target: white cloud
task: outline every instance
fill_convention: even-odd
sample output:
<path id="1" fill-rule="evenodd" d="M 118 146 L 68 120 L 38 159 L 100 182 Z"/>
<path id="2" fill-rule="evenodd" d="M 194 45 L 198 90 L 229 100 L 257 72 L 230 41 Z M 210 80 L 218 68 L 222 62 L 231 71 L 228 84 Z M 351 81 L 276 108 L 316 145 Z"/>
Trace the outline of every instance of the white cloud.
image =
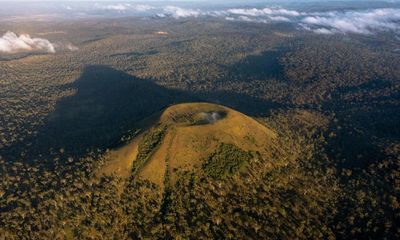
<path id="1" fill-rule="evenodd" d="M 215 11 L 203 11 L 196 9 L 186 9 L 173 6 L 169 6 L 162 9 L 162 13 L 157 14 L 158 17 L 172 17 L 177 19 L 184 18 L 205 16 L 216 17 L 221 17 L 228 21 L 239 21 L 263 23 L 280 22 L 292 22 L 300 27 L 300 29 L 311 31 L 320 34 L 350 33 L 363 34 L 371 34 L 380 31 L 391 31 L 400 32 L 400 9 L 378 9 L 346 11 L 342 12 L 337 11 L 317 12 L 302 12 L 280 8 L 237 8 Z"/>
<path id="2" fill-rule="evenodd" d="M 272 21 L 281 22 L 288 22 L 292 21 L 288 18 L 283 16 L 272 16 L 268 18 Z"/>
<path id="3" fill-rule="evenodd" d="M 329 12 L 322 14 L 312 13 L 300 21 L 312 31 L 323 34 L 340 33 L 371 34 L 378 31 L 399 31 L 400 9 L 373 9 L 375 10 L 359 11 L 335 12 Z"/>
<path id="4" fill-rule="evenodd" d="M 158 31 L 156 32 L 155 33 L 155 34 L 160 35 L 168 35 L 169 33 L 165 31 Z"/>
<path id="5" fill-rule="evenodd" d="M 177 19 L 182 18 L 187 18 L 191 17 L 196 18 L 202 16 L 218 17 L 222 17 L 227 20 L 232 21 L 237 21 L 256 22 L 260 23 L 277 22 L 290 22 L 289 17 L 300 16 L 301 13 L 294 11 L 278 8 L 274 9 L 270 8 L 258 9 L 254 8 L 250 9 L 233 9 L 214 11 L 203 11 L 196 9 L 186 9 L 178 7 L 172 6 L 167 7 L 163 8 L 163 12 L 155 15 L 162 18 L 168 17 L 172 17 Z"/>
<path id="6" fill-rule="evenodd" d="M 67 49 L 71 51 L 76 51 L 80 49 L 76 46 L 70 43 L 69 42 L 66 46 Z"/>
<path id="7" fill-rule="evenodd" d="M 106 10 L 123 11 L 128 10 L 130 6 L 130 4 L 116 4 L 112 5 L 97 5 L 98 8 L 105 10 Z"/>
<path id="8" fill-rule="evenodd" d="M 333 30 L 329 30 L 325 28 L 320 28 L 311 30 L 312 31 L 315 33 L 320 34 L 333 34 L 336 32 Z"/>
<path id="9" fill-rule="evenodd" d="M 8 31 L 0 39 L 0 52 L 11 53 L 21 52 L 26 51 L 45 51 L 51 53 L 55 53 L 55 49 L 53 44 L 46 39 L 40 38 L 32 38 L 27 34 L 22 34 L 18 36 L 15 33 Z"/>
<path id="10" fill-rule="evenodd" d="M 264 15 L 264 14 L 261 10 L 254 8 L 250 9 L 229 9 L 227 12 L 232 14 L 239 15 L 253 16 L 257 16 Z"/>
<path id="11" fill-rule="evenodd" d="M 149 5 L 141 4 L 136 5 L 132 6 L 132 8 L 134 11 L 143 12 L 144 12 L 154 9 L 154 7 Z"/>
<path id="12" fill-rule="evenodd" d="M 178 7 L 172 6 L 168 6 L 164 8 L 164 11 L 165 15 L 163 16 L 171 16 L 178 19 L 179 18 L 198 17 L 201 15 L 205 14 L 199 10 L 190 9 L 186 9 Z"/>
<path id="13" fill-rule="evenodd" d="M 95 4 L 95 7 L 102 10 L 116 11 L 121 12 L 131 11 L 138 12 L 146 12 L 155 9 L 153 6 L 145 4 L 140 4 L 132 5 L 128 3 L 120 3 L 116 4 L 111 4 L 107 5 L 99 4 Z"/>
<path id="14" fill-rule="evenodd" d="M 297 11 L 282 9 L 276 9 L 278 10 L 274 10 L 273 13 L 274 15 L 278 15 L 289 16 L 295 17 L 303 15 L 305 13 L 301 13 Z"/>
<path id="15" fill-rule="evenodd" d="M 228 15 L 226 11 L 208 11 L 204 14 L 206 15 L 214 17 L 226 17 Z"/>
<path id="16" fill-rule="evenodd" d="M 239 16 L 238 19 L 242 21 L 250 22 L 254 21 L 252 19 L 247 16 Z"/>
<path id="17" fill-rule="evenodd" d="M 364 10 L 342 11 L 309 12 L 299 11 L 277 7 L 253 8 L 235 8 L 215 10 L 205 10 L 185 8 L 174 6 L 159 7 L 145 4 L 133 4 L 122 3 L 110 5 L 97 5 L 98 8 L 122 12 L 128 11 L 154 14 L 158 17 L 163 18 L 171 17 L 177 19 L 184 18 L 213 17 L 221 18 L 230 21 L 238 21 L 262 23 L 286 22 L 290 22 L 299 27 L 298 29 L 306 30 L 320 34 L 352 33 L 361 34 L 372 34 L 379 31 L 393 31 L 399 33 L 400 25 L 400 9 L 374 9 Z"/>
<path id="18" fill-rule="evenodd" d="M 301 14 L 301 13 L 297 11 L 289 10 L 281 8 L 266 8 L 260 9 L 254 8 L 248 9 L 238 8 L 234 8 L 236 9 L 231 9 L 227 10 L 228 13 L 238 15 L 252 16 L 254 17 L 275 15 L 288 16 L 294 17 L 302 15 Z"/>

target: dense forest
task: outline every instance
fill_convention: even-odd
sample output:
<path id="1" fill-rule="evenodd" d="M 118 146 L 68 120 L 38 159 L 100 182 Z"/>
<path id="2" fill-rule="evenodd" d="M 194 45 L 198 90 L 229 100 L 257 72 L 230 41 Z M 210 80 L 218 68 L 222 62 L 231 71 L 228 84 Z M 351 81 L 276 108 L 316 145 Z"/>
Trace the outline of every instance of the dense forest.
<path id="1" fill-rule="evenodd" d="M 373 35 L 322 35 L 301 31 L 286 23 L 262 24 L 201 19 L 195 20 L 145 20 L 122 18 L 111 21 L 101 19 L 82 21 L 79 25 L 69 22 L 26 24 L 25 29 L 49 32 L 48 39 L 58 41 L 60 29 L 68 33 L 63 41 L 74 42 L 79 51 L 60 51 L 54 54 L 22 54 L 0 58 L 0 239 L 272 239 L 400 239 L 400 55 L 394 49 L 400 49 L 400 43 L 391 34 Z M 257 158 L 235 146 L 222 144 L 217 152 L 204 162 L 204 172 L 185 172 L 180 175 L 177 182 L 164 191 L 154 183 L 135 178 L 133 173 L 121 191 L 120 176 L 94 178 L 94 174 L 107 160 L 104 156 L 109 151 L 128 142 L 147 129 L 142 119 L 150 118 L 166 107 L 178 103 L 195 101 L 213 102 L 231 107 L 255 118 L 278 133 L 271 159 Z M 164 135 L 162 128 L 148 134 L 140 148 L 143 162 Z M 10 27 L 10 23 L 3 23 L 0 30 Z M 156 34 L 161 30 L 169 34 Z"/>

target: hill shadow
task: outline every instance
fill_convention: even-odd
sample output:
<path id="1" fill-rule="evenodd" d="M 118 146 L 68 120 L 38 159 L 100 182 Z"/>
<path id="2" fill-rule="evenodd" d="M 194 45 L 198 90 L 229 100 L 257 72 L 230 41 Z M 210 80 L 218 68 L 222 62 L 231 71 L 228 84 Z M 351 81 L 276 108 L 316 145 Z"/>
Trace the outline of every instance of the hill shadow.
<path id="1" fill-rule="evenodd" d="M 247 57 L 235 64 L 229 67 L 230 74 L 228 78 L 231 80 L 241 80 L 246 79 L 246 81 L 265 79 L 273 78 L 280 79 L 284 79 L 283 69 L 281 64 L 279 62 L 279 58 L 287 51 L 283 48 L 278 48 L 262 52 L 260 55 L 252 55 Z"/>
<path id="2" fill-rule="evenodd" d="M 71 96 L 63 98 L 57 102 L 54 111 L 49 114 L 44 124 L 39 128 L 37 136 L 25 140 L 10 147 L 0 150 L 0 155 L 12 160 L 24 160 L 29 162 L 45 158 L 63 150 L 65 156 L 83 157 L 91 149 L 104 149 L 115 146 L 125 134 L 141 127 L 140 121 L 171 105 L 184 102 L 197 102 L 201 101 L 217 103 L 234 108 L 247 114 L 256 114 L 278 106 L 272 103 L 241 94 L 230 92 L 215 91 L 196 93 L 168 89 L 158 85 L 150 79 L 141 79 L 107 66 L 99 65 L 92 65 L 85 68 L 79 78 L 73 82 L 62 87 L 66 89 L 73 89 L 77 92 Z M 25 156 L 21 159 L 21 152 Z"/>
<path id="3" fill-rule="evenodd" d="M 18 156 L 28 142 L 31 146 L 27 156 L 36 156 L 45 155 L 50 150 L 57 151 L 61 149 L 70 155 L 79 156 L 84 155 L 87 149 L 106 148 L 114 144 L 125 134 L 136 127 L 136 122 L 169 105 L 182 102 L 195 100 L 183 92 L 167 89 L 155 84 L 151 80 L 141 79 L 106 66 L 95 65 L 86 67 L 79 78 L 70 84 L 62 86 L 63 88 L 76 90 L 75 94 L 58 101 L 53 112 L 49 114 L 44 124 L 33 139 L 27 139 L 26 143 L 18 144 L 20 146 L 4 150 L 9 155 Z"/>

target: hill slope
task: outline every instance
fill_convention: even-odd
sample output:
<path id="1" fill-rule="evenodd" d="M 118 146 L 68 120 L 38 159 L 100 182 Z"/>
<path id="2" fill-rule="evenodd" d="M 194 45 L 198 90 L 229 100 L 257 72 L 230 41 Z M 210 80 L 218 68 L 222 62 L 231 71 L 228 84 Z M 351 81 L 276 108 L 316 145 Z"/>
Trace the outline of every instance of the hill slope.
<path id="1" fill-rule="evenodd" d="M 175 183 L 178 175 L 184 172 L 193 170 L 212 175 L 217 178 L 232 174 L 256 158 L 270 156 L 270 150 L 277 136 L 275 132 L 253 119 L 232 109 L 218 105 L 206 103 L 187 103 L 172 106 L 164 110 L 157 122 L 153 126 L 127 145 L 106 155 L 108 163 L 100 170 L 98 175 L 108 175 L 115 174 L 126 179 L 131 173 L 140 178 L 148 180 L 162 187 L 167 182 Z M 227 159 L 232 155 L 237 158 Z M 223 154 L 228 155 L 222 158 Z"/>

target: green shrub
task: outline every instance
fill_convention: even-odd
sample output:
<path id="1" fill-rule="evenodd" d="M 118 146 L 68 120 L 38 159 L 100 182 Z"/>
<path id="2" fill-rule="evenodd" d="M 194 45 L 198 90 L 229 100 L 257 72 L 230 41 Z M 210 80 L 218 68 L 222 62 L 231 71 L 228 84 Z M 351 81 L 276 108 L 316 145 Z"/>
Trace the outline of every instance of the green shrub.
<path id="1" fill-rule="evenodd" d="M 224 178 L 234 174 L 240 170 L 248 164 L 252 157 L 250 153 L 243 150 L 232 144 L 227 144 L 223 143 L 218 146 L 217 150 L 208 157 L 203 165 L 203 169 L 206 175 L 210 176 L 214 178 Z"/>
<path id="2" fill-rule="evenodd" d="M 132 172 L 133 175 L 136 175 L 140 169 L 144 166 L 147 161 L 158 148 L 160 145 L 165 135 L 167 128 L 166 126 L 159 126 L 157 127 L 149 130 L 143 137 L 139 144 L 138 148 L 138 152 L 136 160 L 133 165 Z"/>

